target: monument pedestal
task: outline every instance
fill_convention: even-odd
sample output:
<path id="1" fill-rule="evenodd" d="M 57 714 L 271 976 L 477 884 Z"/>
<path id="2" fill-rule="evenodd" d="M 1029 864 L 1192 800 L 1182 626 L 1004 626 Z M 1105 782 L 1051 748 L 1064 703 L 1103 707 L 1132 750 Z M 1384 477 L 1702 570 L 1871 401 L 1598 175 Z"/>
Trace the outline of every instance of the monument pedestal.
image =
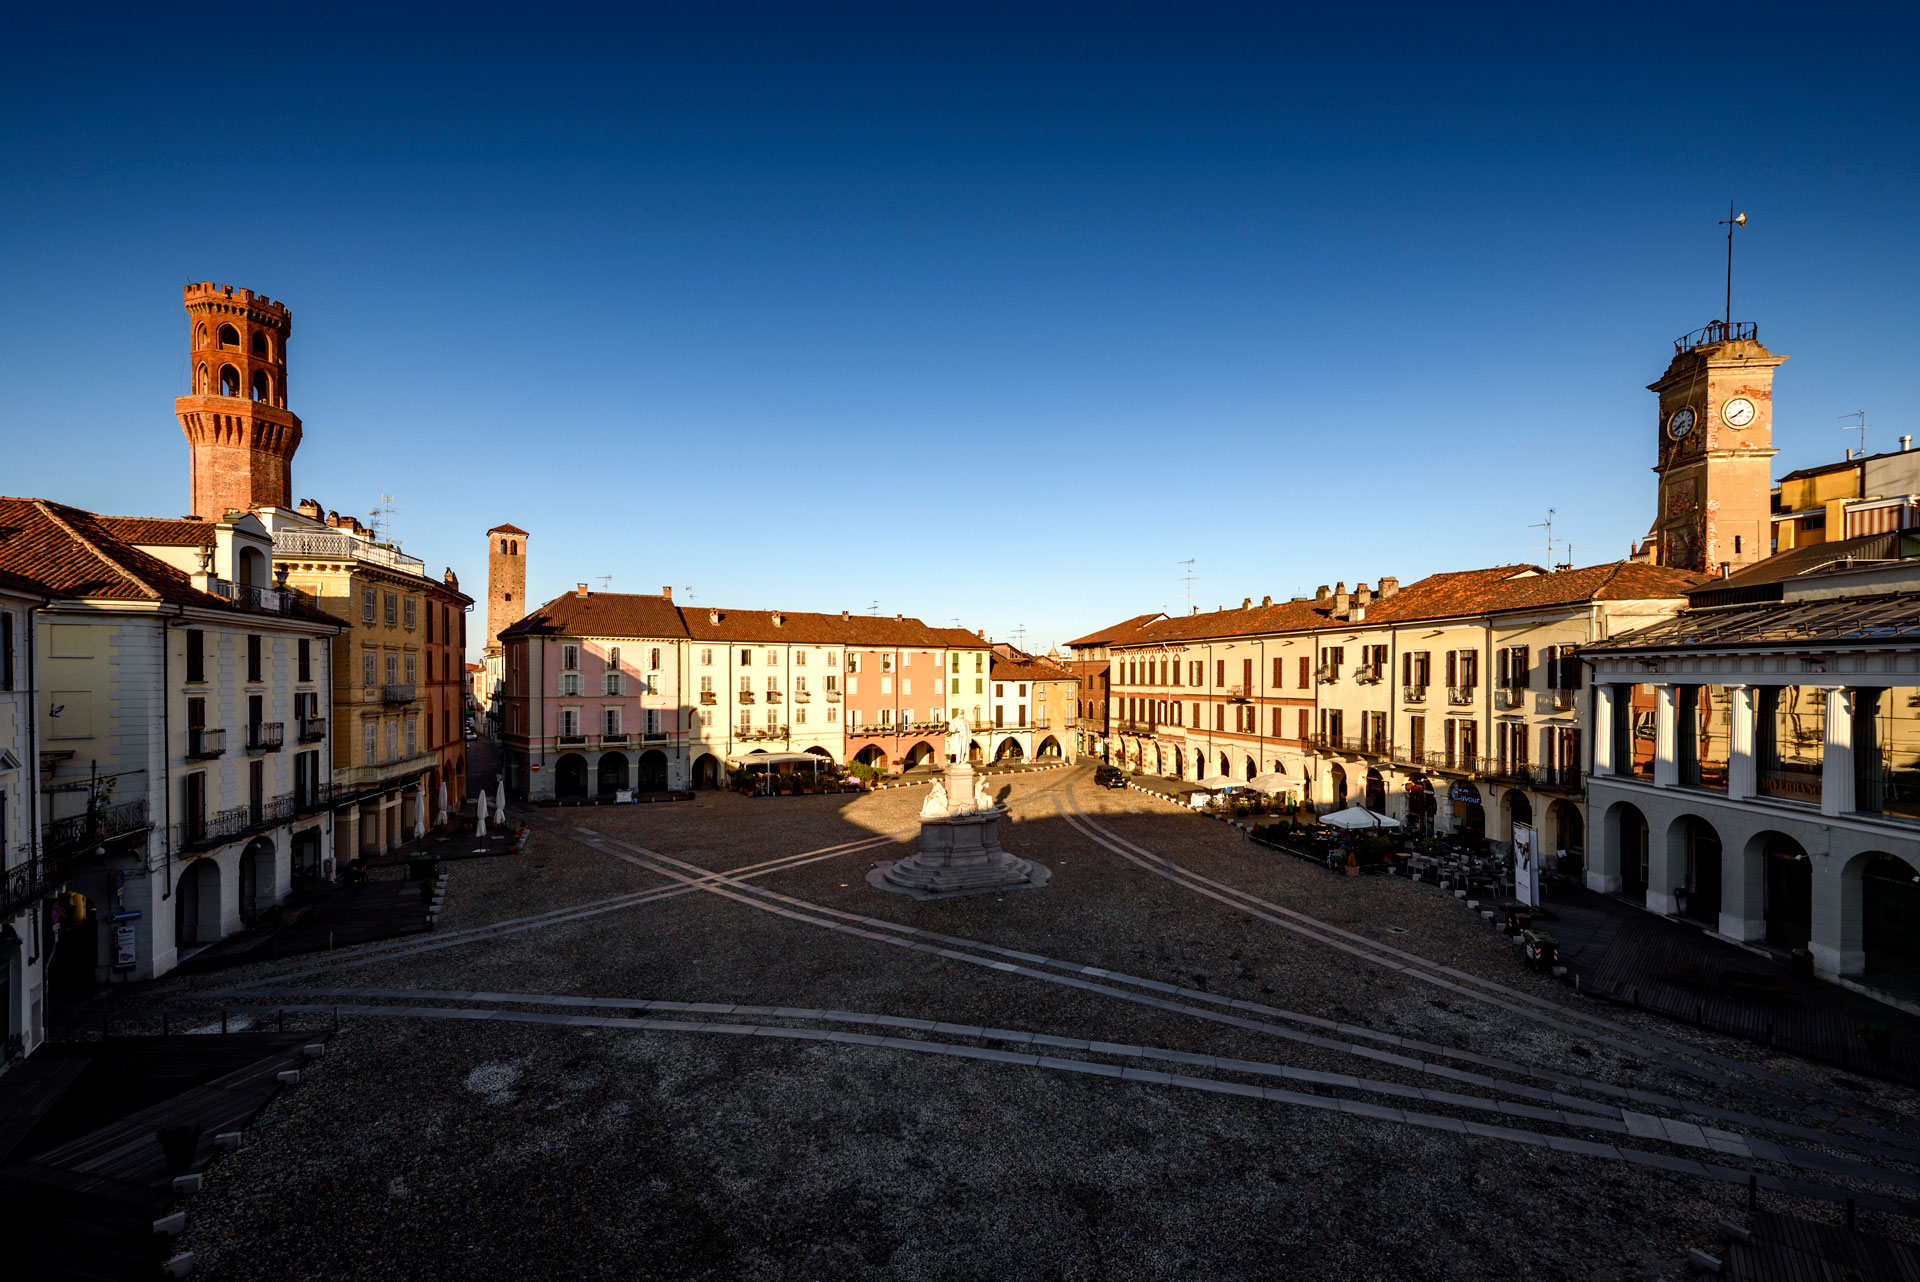
<path id="1" fill-rule="evenodd" d="M 923 811 L 920 850 L 912 856 L 872 870 L 868 882 L 880 889 L 922 897 L 971 894 L 1042 886 L 1050 876 L 1050 869 L 1019 858 L 999 846 L 997 821 L 1008 812 L 992 803 L 976 810 L 973 771 L 964 763 L 949 768 Z"/>

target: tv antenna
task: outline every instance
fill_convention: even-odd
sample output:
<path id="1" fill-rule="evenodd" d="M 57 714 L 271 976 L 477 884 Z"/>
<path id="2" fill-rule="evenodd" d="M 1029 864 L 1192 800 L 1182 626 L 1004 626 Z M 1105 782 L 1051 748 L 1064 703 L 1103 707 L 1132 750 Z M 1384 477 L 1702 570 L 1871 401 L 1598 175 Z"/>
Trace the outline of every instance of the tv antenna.
<path id="1" fill-rule="evenodd" d="M 1734 203 L 1730 200 L 1728 220 L 1720 220 L 1720 225 L 1727 227 L 1726 309 L 1725 323 L 1731 331 L 1731 275 L 1733 255 L 1733 234 L 1736 227 L 1744 227 L 1749 219 L 1745 212 L 1734 213 Z"/>
<path id="2" fill-rule="evenodd" d="M 683 585 L 682 590 L 685 601 L 691 602 L 694 598 L 694 591 L 690 585 Z"/>
<path id="3" fill-rule="evenodd" d="M 1554 564 L 1553 556 L 1555 543 L 1552 533 L 1553 520 L 1557 509 L 1549 508 L 1544 521 L 1539 523 L 1532 523 L 1528 528 L 1544 528 L 1546 536 L 1546 561 L 1550 571 Z"/>
<path id="4" fill-rule="evenodd" d="M 875 599 L 868 608 L 870 614 L 878 614 L 880 609 L 879 602 Z"/>
<path id="5" fill-rule="evenodd" d="M 1016 625 L 1012 633 L 1015 648 L 1023 653 L 1026 630 L 1024 623 Z"/>
<path id="6" fill-rule="evenodd" d="M 1189 558 L 1176 563 L 1186 567 L 1183 575 L 1187 611 L 1190 615 L 1193 611 L 1193 605 L 1192 590 L 1195 559 Z"/>
<path id="7" fill-rule="evenodd" d="M 609 591 L 613 576 L 609 575 L 594 576 L 601 585 L 601 590 L 605 592 Z"/>
<path id="8" fill-rule="evenodd" d="M 369 513 L 372 522 L 375 542 L 392 542 L 392 519 L 395 513 L 393 505 L 394 496 L 383 492 L 380 496 L 380 505 Z"/>
<path id="9" fill-rule="evenodd" d="M 1846 426 L 1841 430 L 1858 430 L 1860 434 L 1860 443 L 1859 456 L 1863 458 L 1866 454 L 1865 440 L 1866 436 L 1867 420 L 1866 412 L 1862 410 L 1836 416 L 1840 419 L 1858 419 L 1857 423 Z"/>

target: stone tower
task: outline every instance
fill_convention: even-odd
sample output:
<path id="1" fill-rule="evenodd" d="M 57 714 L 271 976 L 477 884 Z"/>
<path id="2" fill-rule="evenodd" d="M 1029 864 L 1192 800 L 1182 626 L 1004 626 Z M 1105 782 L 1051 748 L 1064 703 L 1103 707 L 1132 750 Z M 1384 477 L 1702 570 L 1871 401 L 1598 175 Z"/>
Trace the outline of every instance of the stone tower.
<path id="1" fill-rule="evenodd" d="M 189 316 L 192 394 L 176 398 L 176 414 L 190 445 L 192 513 L 205 520 L 219 520 L 228 511 L 292 505 L 291 460 L 301 440 L 301 421 L 287 409 L 286 348 L 291 322 L 289 308 L 248 290 L 202 282 L 185 286 L 184 303 Z"/>
<path id="2" fill-rule="evenodd" d="M 511 524 L 501 524 L 489 530 L 489 571 L 486 650 L 497 650 L 499 633 L 521 619 L 525 615 L 526 553 L 527 532 Z"/>
<path id="3" fill-rule="evenodd" d="M 1754 324 L 1715 322 L 1676 341 L 1675 354 L 1665 374 L 1648 388 L 1659 396 L 1657 442 L 1658 505 L 1649 540 L 1659 564 L 1716 574 L 1724 564 L 1735 571 L 1771 555 L 1771 460 L 1777 452 L 1772 445 L 1771 387 L 1775 370 L 1789 357 L 1773 354 L 1758 342 Z"/>

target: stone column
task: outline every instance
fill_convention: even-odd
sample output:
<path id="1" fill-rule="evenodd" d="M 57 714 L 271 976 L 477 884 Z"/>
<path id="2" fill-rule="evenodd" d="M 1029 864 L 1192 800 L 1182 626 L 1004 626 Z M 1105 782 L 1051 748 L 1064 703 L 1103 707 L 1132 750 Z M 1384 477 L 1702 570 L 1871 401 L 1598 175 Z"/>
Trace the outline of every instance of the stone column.
<path id="1" fill-rule="evenodd" d="M 1610 813 L 1610 807 L 1589 804 L 1587 811 L 1585 882 L 1587 888 L 1598 893 L 1617 893 L 1623 885 L 1620 828 L 1622 820 L 1618 813 Z"/>
<path id="2" fill-rule="evenodd" d="M 1610 683 L 1596 683 L 1593 688 L 1594 697 L 1594 722 L 1590 740 L 1593 773 L 1600 775 L 1612 775 L 1618 773 L 1614 760 L 1614 728 L 1618 687 Z"/>
<path id="3" fill-rule="evenodd" d="M 1684 833 L 1678 826 L 1670 824 L 1665 832 L 1655 829 L 1649 815 L 1648 850 L 1648 872 L 1645 905 L 1649 911 L 1662 915 L 1675 915 L 1678 905 L 1673 893 L 1674 888 L 1685 883 L 1686 855 Z M 1663 696 L 1671 691 L 1671 687 L 1662 687 Z M 1663 697 L 1662 708 L 1669 706 Z"/>
<path id="4" fill-rule="evenodd" d="M 1823 751 L 1820 810 L 1824 815 L 1839 815 L 1855 810 L 1854 756 L 1852 746 L 1852 728 L 1853 690 L 1844 688 L 1825 690 L 1825 739 Z"/>
<path id="5" fill-rule="evenodd" d="M 1744 941 L 1764 939 L 1766 933 L 1765 906 L 1766 863 L 1762 843 L 1756 839 L 1735 844 L 1723 838 L 1721 906 L 1718 923 L 1718 932 L 1728 938 Z"/>
<path id="6" fill-rule="evenodd" d="M 1811 925 L 1809 947 L 1817 973 L 1828 976 L 1861 973 L 1865 968 L 1864 939 L 1864 887 L 1857 868 L 1851 878 L 1842 871 L 1847 855 L 1808 852 L 1813 861 Z"/>
<path id="7" fill-rule="evenodd" d="M 1657 787 L 1678 787 L 1677 734 L 1677 689 L 1672 683 L 1662 683 L 1656 686 L 1656 742 L 1654 766 L 1654 782 Z"/>
<path id="8" fill-rule="evenodd" d="M 1728 790 L 1729 800 L 1754 797 L 1757 787 L 1757 765 L 1754 754 L 1755 734 L 1756 692 L 1748 685 L 1727 686 L 1731 702 Z"/>

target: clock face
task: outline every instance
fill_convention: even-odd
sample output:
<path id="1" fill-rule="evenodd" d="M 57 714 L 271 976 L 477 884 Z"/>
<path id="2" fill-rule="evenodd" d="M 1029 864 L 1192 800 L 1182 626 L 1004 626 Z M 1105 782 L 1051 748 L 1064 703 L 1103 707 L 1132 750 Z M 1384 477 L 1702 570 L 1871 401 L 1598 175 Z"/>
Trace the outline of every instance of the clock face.
<path id="1" fill-rule="evenodd" d="M 1691 433 L 1695 425 L 1695 411 L 1689 407 L 1682 407 L 1674 412 L 1668 420 L 1667 429 L 1669 437 L 1676 441 L 1682 440 Z"/>
<path id="2" fill-rule="evenodd" d="M 1756 411 L 1752 401 L 1744 397 L 1735 397 L 1726 402 L 1722 408 L 1722 418 L 1729 426 L 1742 427 L 1753 421 Z"/>

